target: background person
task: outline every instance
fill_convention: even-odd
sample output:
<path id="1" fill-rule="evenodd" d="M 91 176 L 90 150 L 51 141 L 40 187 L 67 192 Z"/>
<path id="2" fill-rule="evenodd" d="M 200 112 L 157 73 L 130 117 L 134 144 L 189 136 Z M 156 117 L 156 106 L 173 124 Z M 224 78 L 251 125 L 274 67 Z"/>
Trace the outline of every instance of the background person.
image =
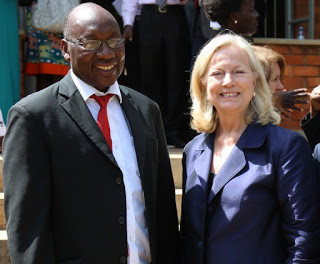
<path id="1" fill-rule="evenodd" d="M 3 148 L 3 168 L 5 211 L 6 215 L 9 251 L 13 263 L 88 263 L 92 264 L 111 263 L 141 263 L 172 264 L 178 261 L 178 225 L 174 187 L 160 111 L 155 102 L 129 88 L 118 85 L 117 80 L 124 68 L 125 50 L 119 27 L 114 17 L 100 6 L 92 3 L 78 5 L 68 16 L 64 30 L 64 38 L 61 45 L 65 59 L 71 63 L 71 70 L 61 81 L 43 90 L 28 96 L 11 108 Z M 98 102 L 107 96 L 112 96 L 107 106 L 100 107 Z M 100 130 L 104 123 L 107 129 Z"/>
<path id="2" fill-rule="evenodd" d="M 24 74 L 32 76 L 36 76 L 36 90 L 38 91 L 62 79 L 66 75 L 70 68 L 68 63 L 63 56 L 60 49 L 60 44 L 63 37 L 63 33 L 43 32 L 45 31 L 36 30 L 32 27 L 31 20 L 33 13 L 33 7 L 37 2 L 33 0 L 19 0 L 19 5 L 25 7 L 27 31 L 27 45 L 24 68 Z"/>
<path id="3" fill-rule="evenodd" d="M 235 33 L 246 37 L 252 40 L 252 35 L 256 33 L 258 25 L 258 19 L 259 15 L 255 8 L 255 0 L 243 0 L 239 1 L 229 0 L 203 0 L 203 4 L 205 9 L 206 14 L 211 21 L 217 21 L 221 27 L 220 31 L 227 29 L 231 30 Z"/>
<path id="4" fill-rule="evenodd" d="M 185 114 L 187 109 L 188 96 L 187 95 L 187 72 L 190 63 L 189 54 L 189 43 L 187 22 L 185 14 L 184 4 L 190 0 L 167 0 L 165 5 L 161 7 L 157 5 L 156 0 L 122 0 L 122 16 L 124 28 L 123 34 L 125 39 L 129 40 L 138 37 L 133 34 L 133 24 L 139 8 L 141 8 L 139 24 L 139 37 L 138 44 L 140 64 L 140 72 L 141 76 L 140 80 L 141 88 L 137 89 L 152 99 L 157 102 L 161 109 L 166 135 L 167 143 L 178 148 L 184 147 L 187 135 L 186 122 L 187 118 Z"/>
<path id="5" fill-rule="evenodd" d="M 249 43 L 240 36 L 225 34 L 214 38 L 202 49 L 196 60 L 191 79 L 192 117 L 192 127 L 201 133 L 185 146 L 183 157 L 183 188 L 181 228 L 182 264 L 204 263 L 209 264 L 217 263 L 232 264 L 241 262 L 246 264 L 269 263 L 320 263 L 320 221 L 319 185 L 317 179 L 315 162 L 312 157 L 310 147 L 304 138 L 298 133 L 279 127 L 280 117 L 273 107 L 271 101 L 271 93 L 266 81 L 261 65 L 254 55 Z"/>
<path id="6" fill-rule="evenodd" d="M 201 48 L 208 40 L 221 32 L 225 32 L 227 29 L 232 31 L 237 34 L 244 36 L 252 41 L 252 35 L 256 33 L 258 25 L 258 19 L 259 15 L 255 9 L 255 0 L 242 0 L 238 1 L 228 0 L 201 0 L 195 7 L 195 14 L 196 16 L 194 22 L 192 36 L 192 46 L 191 69 L 192 69 L 196 56 Z M 202 29 L 201 17 L 203 19 L 205 15 L 208 20 L 217 22 L 220 26 L 220 28 L 208 34 L 207 39 L 202 37 L 202 32 L 198 32 Z M 197 16 L 197 9 L 199 14 Z"/>
<path id="7" fill-rule="evenodd" d="M 286 91 L 281 81 L 285 66 L 285 58 L 279 53 L 267 47 L 257 46 L 253 45 L 252 48 L 263 67 L 268 85 L 271 91 L 272 95 L 272 100 L 275 107 L 280 111 L 281 115 L 285 117 L 289 117 L 287 113 L 292 113 L 294 110 L 299 111 L 303 110 L 296 106 L 296 104 L 308 104 L 310 101 L 301 99 L 309 95 L 306 88 L 294 89 L 295 90 Z"/>
<path id="8" fill-rule="evenodd" d="M 319 143 L 320 143 L 320 94 L 320 85 L 318 85 L 318 86 L 314 88 L 310 94 L 310 110 L 308 114 L 301 120 L 301 127 L 304 131 L 312 148 L 312 149 Z"/>

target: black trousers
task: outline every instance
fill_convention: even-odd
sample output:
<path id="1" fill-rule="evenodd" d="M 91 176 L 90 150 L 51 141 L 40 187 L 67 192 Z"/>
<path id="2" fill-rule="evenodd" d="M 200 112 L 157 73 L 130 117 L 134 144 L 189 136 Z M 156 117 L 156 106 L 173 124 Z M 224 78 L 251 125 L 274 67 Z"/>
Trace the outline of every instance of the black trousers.
<path id="1" fill-rule="evenodd" d="M 125 65 L 127 73 L 127 86 L 136 90 L 143 93 L 142 89 L 141 84 L 140 55 L 140 50 L 139 46 L 140 42 L 139 28 L 140 22 L 140 16 L 136 16 L 134 21 L 133 28 L 133 40 L 131 41 L 127 41 L 126 45 L 125 46 L 126 57 L 125 61 Z"/>
<path id="2" fill-rule="evenodd" d="M 139 31 L 139 35 L 141 82 L 141 92 L 157 102 L 159 105 L 162 113 L 165 130 L 167 137 L 174 136 L 184 137 L 187 120 L 188 91 L 189 65 L 190 60 L 189 49 L 189 39 L 188 35 L 187 22 L 183 5 L 167 5 L 167 13 L 160 13 L 156 5 L 143 5 L 140 17 Z"/>

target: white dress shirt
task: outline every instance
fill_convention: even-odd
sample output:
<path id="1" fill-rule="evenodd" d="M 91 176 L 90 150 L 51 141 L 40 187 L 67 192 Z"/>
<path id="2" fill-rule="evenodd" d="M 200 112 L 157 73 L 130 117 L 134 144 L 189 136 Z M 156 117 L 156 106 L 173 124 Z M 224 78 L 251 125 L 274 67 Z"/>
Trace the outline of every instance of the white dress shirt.
<path id="1" fill-rule="evenodd" d="M 89 97 L 94 94 L 98 96 L 106 95 L 110 93 L 115 94 L 109 101 L 107 107 L 108 118 L 112 143 L 113 154 L 118 165 L 122 172 L 125 188 L 126 198 L 127 240 L 129 252 L 128 264 L 149 264 L 151 261 L 151 256 L 148 230 L 145 217 L 145 201 L 144 194 L 142 187 L 133 138 L 131 135 L 130 129 L 125 116 L 121 107 L 122 99 L 118 83 L 116 82 L 108 88 L 107 93 L 102 93 L 95 88 L 87 84 L 80 79 L 71 71 L 71 76 L 76 86 L 87 105 L 94 119 L 97 121 L 98 115 L 100 108 L 99 104 L 93 99 Z"/>
<path id="2" fill-rule="evenodd" d="M 135 15 L 139 13 L 139 9 L 141 9 L 141 6 L 145 4 L 156 4 L 156 1 L 154 0 L 122 0 L 122 12 L 123 26 L 124 26 L 128 25 L 133 26 Z M 170 5 L 177 5 L 181 4 L 180 0 L 167 0 L 167 4 Z"/>

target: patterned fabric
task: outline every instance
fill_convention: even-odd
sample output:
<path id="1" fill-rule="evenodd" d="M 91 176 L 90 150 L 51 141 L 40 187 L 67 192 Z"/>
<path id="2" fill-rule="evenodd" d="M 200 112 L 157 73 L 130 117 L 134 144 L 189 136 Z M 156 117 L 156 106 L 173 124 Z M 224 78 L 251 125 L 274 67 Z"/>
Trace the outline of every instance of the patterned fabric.
<path id="1" fill-rule="evenodd" d="M 42 74 L 49 74 L 64 75 L 68 72 L 69 68 L 69 64 L 64 58 L 60 49 L 60 44 L 63 34 L 59 33 L 53 33 L 37 31 L 34 31 L 31 25 L 32 7 L 30 6 L 26 8 L 27 25 L 28 29 L 27 30 L 28 44 L 26 57 L 25 74 L 31 75 Z"/>
<path id="2" fill-rule="evenodd" d="M 167 0 L 156 0 L 156 4 L 161 8 L 163 7 L 167 4 Z"/>

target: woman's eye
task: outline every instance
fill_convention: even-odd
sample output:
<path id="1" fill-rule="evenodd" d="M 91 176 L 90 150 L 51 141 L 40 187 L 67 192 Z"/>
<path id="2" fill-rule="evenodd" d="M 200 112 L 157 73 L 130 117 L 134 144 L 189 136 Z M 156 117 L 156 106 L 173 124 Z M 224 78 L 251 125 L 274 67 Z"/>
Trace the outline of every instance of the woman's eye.
<path id="1" fill-rule="evenodd" d="M 238 77 L 241 76 L 242 76 L 246 73 L 243 71 L 235 71 L 233 74 Z"/>
<path id="2" fill-rule="evenodd" d="M 214 76 L 222 76 L 224 74 L 221 72 L 215 72 L 211 74 Z"/>

